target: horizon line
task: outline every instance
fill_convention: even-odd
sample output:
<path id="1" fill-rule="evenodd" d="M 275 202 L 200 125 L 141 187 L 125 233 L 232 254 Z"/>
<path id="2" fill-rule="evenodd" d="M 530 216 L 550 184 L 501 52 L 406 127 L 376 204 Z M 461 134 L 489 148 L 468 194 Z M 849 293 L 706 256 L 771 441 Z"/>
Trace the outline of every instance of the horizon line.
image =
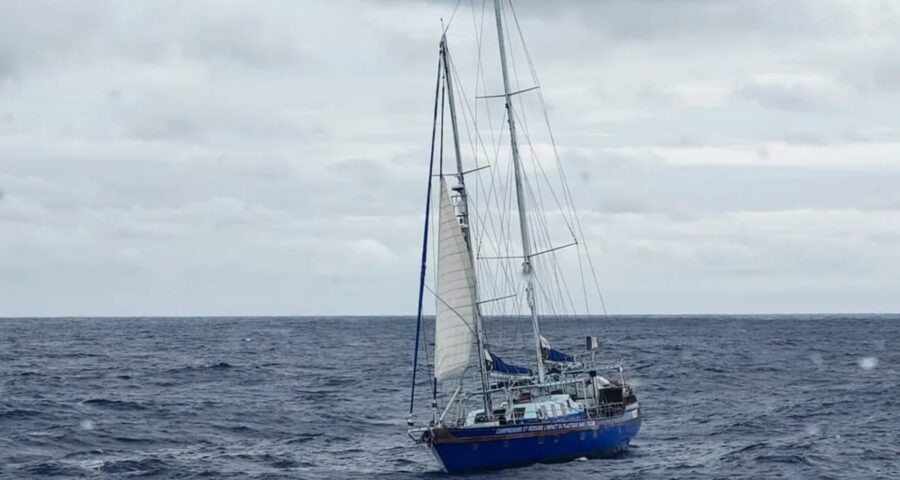
<path id="1" fill-rule="evenodd" d="M 235 315 L 48 315 L 26 316 L 8 316 L 0 315 L 0 320 L 42 320 L 65 319 L 155 319 L 254 319 L 261 318 L 284 319 L 350 319 L 373 318 L 403 318 L 416 319 L 416 314 L 374 314 L 370 315 L 356 314 L 334 314 L 258 315 L 239 314 Z M 591 314 L 559 315 L 539 315 L 539 318 L 554 318 L 561 320 L 580 318 L 646 317 L 759 317 L 772 316 L 785 317 L 818 316 L 826 317 L 849 316 L 857 317 L 864 316 L 900 316 L 900 312 L 837 312 L 827 313 L 817 312 L 795 313 L 783 313 L 771 312 L 769 313 L 651 313 Z M 529 318 L 527 314 L 519 315 L 488 315 L 487 318 L 514 318 L 518 317 Z M 435 315 L 429 314 L 422 317 L 431 319 Z"/>

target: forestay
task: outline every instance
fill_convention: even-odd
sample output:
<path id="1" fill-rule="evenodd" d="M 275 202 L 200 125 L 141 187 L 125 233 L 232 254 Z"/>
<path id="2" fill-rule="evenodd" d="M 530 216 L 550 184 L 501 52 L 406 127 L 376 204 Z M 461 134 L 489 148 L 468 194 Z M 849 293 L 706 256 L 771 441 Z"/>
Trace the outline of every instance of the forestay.
<path id="1" fill-rule="evenodd" d="M 441 382 L 460 378 L 469 365 L 472 347 L 475 341 L 475 281 L 473 265 L 468 253 L 463 234 L 455 209 L 451 201 L 445 180 L 441 177 L 437 268 L 435 338 L 435 357 L 434 374 L 437 381 Z"/>

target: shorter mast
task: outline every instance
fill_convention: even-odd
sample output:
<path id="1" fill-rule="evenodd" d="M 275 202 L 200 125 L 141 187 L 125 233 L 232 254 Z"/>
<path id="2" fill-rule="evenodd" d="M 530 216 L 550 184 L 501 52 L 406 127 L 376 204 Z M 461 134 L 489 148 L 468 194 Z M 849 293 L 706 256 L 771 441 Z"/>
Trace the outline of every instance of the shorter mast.
<path id="1" fill-rule="evenodd" d="M 539 382 L 544 382 L 544 369 L 540 338 L 540 328 L 537 313 L 534 278 L 533 274 L 530 232 L 524 194 L 524 189 L 517 140 L 514 109 L 513 108 L 507 62 L 500 0 L 494 0 L 494 5 L 499 46 L 503 81 L 512 156 L 513 161 L 517 203 L 523 255 L 523 273 L 526 279 L 526 296 L 532 321 Z"/>
<path id="2" fill-rule="evenodd" d="M 453 83 L 450 65 L 450 55 L 445 33 L 441 39 L 441 55 L 445 78 L 453 137 L 454 150 L 456 158 L 458 186 L 453 189 L 458 192 L 460 199 L 461 225 L 469 257 L 474 268 L 475 262 L 474 249 L 472 245 L 467 192 L 465 186 L 464 170 L 462 164 L 462 159 L 455 106 Z M 478 350 L 477 355 L 483 394 L 484 411 L 487 418 L 492 418 L 492 408 L 489 390 L 490 383 L 489 374 L 486 368 L 484 355 L 485 345 L 484 332 L 482 324 L 482 318 L 478 301 L 477 278 L 473 278 L 475 295 L 473 302 L 475 310 L 475 326 Z"/>

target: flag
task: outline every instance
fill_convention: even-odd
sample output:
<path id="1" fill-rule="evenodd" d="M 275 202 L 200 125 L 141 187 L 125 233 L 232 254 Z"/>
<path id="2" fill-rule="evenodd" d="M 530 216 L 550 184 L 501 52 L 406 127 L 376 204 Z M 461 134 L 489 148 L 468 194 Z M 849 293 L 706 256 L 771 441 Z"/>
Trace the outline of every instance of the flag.
<path id="1" fill-rule="evenodd" d="M 598 336 L 586 336 L 586 349 L 591 350 L 600 348 L 602 345 L 602 343 Z"/>

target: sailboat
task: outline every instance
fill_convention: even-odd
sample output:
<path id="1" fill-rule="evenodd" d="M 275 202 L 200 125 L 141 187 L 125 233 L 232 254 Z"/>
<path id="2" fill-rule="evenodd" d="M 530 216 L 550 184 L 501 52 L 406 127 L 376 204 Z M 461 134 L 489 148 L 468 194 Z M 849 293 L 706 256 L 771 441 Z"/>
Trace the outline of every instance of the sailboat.
<path id="1" fill-rule="evenodd" d="M 552 321 L 566 297 L 549 295 L 548 291 L 564 287 L 559 277 L 564 272 L 555 256 L 571 245 L 577 247 L 579 263 L 587 253 L 580 224 L 568 229 L 575 241 L 564 246 L 542 245 L 553 240 L 533 182 L 540 177 L 540 166 L 528 172 L 521 151 L 516 97 L 539 91 L 538 87 L 513 90 L 507 52 L 504 10 L 513 4 L 493 0 L 498 41 L 503 93 L 483 98 L 505 101 L 503 127 L 508 142 L 509 197 L 492 193 L 504 182 L 493 178 L 477 197 L 487 205 L 494 199 L 495 217 L 488 220 L 490 209 L 477 206 L 466 180 L 498 166 L 482 166 L 466 169 L 463 164 L 455 71 L 444 29 L 440 41 L 418 294 L 418 305 L 407 433 L 415 442 L 428 448 L 444 471 L 458 473 L 616 455 L 626 450 L 641 426 L 640 406 L 621 364 L 602 364 L 598 359 L 599 338 L 585 335 L 585 352 L 569 354 L 555 348 L 541 333 L 541 321 Z M 530 338 L 522 343 L 534 363 L 526 367 L 500 357 L 504 350 L 488 333 L 513 325 L 529 324 Z M 444 173 L 444 118 L 449 113 L 456 172 Z M 420 341 L 428 327 L 423 314 L 426 289 L 434 296 L 433 352 L 428 352 L 429 341 Z M 417 382 L 431 387 L 430 406 L 424 414 L 415 410 Z M 422 356 L 431 378 L 426 382 L 416 378 Z M 428 277 L 429 250 L 434 252 L 434 274 L 431 283 Z M 492 325 L 499 312 L 507 312 L 507 323 Z M 572 196 L 564 186 L 563 197 L 569 205 Z M 577 223 L 574 207 L 556 211 L 571 213 Z M 429 242 L 429 234 L 435 229 L 437 238 Z M 433 208 L 439 218 L 433 223 Z M 500 237 L 489 240 L 491 232 Z"/>

